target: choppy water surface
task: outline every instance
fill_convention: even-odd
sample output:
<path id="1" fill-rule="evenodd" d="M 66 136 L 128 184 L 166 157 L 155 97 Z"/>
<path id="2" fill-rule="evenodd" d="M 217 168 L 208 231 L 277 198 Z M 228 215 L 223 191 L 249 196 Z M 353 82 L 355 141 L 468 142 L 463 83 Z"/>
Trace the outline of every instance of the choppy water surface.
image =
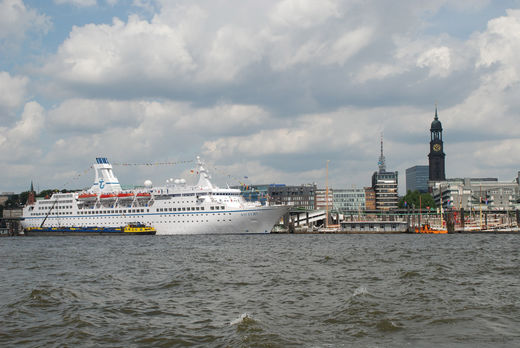
<path id="1" fill-rule="evenodd" d="M 0 286 L 0 346 L 38 347 L 43 346 L 177 347 L 192 346 L 225 347 L 364 347 L 495 346 L 520 346 L 520 235 L 240 235 L 236 236 L 129 236 L 0 238 L 1 281 Z"/>

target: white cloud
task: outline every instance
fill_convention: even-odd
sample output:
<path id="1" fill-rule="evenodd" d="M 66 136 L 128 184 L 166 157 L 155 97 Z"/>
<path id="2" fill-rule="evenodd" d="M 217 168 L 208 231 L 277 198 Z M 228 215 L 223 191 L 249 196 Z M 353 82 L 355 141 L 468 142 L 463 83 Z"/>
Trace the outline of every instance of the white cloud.
<path id="1" fill-rule="evenodd" d="M 211 173 L 213 179 L 220 185 L 226 184 L 237 185 L 242 182 L 258 184 L 286 183 L 299 185 L 305 183 L 312 183 L 321 178 L 325 177 L 325 168 L 302 170 L 294 172 L 289 172 L 266 165 L 257 160 L 251 159 L 244 159 L 233 164 L 223 165 L 219 163 L 209 166 L 213 170 Z M 309 181 L 310 177 L 313 179 Z"/>
<path id="2" fill-rule="evenodd" d="M 428 69 L 428 77 L 448 78 L 453 72 L 473 69 L 475 51 L 470 44 L 446 37 L 442 37 L 430 40 L 420 39 L 412 39 L 408 37 L 397 36 L 393 39 L 396 46 L 393 56 L 393 60 L 403 69 L 410 70 L 414 68 Z"/>
<path id="3" fill-rule="evenodd" d="M 231 85 L 242 82 L 240 77 L 264 68 L 261 63 L 267 59 L 275 71 L 283 71 L 298 64 L 325 65 L 342 65 L 372 43 L 374 28 L 369 26 L 353 25 L 347 21 L 343 24 L 340 12 L 347 6 L 333 1 L 320 2 L 291 0 L 278 3 L 271 12 L 262 13 L 253 17 L 256 22 L 252 24 L 246 19 L 234 17 L 227 23 L 216 17 L 212 7 L 203 9 L 194 4 L 178 5 L 163 3 L 160 11 L 149 21 L 132 14 L 126 22 L 114 17 L 112 24 L 90 24 L 80 27 L 73 27 L 68 39 L 61 44 L 56 55 L 49 58 L 42 72 L 65 83 L 70 92 L 70 84 L 86 86 L 99 85 L 123 85 L 126 89 L 132 82 L 137 89 L 150 85 L 166 85 L 170 88 L 187 88 L 202 85 L 206 88 L 218 88 L 220 84 Z M 333 21 L 333 30 L 328 27 L 327 21 Z M 279 26 L 281 22 L 292 25 Z M 300 24 L 293 28 L 292 22 Z M 224 12 L 215 5 L 215 10 Z"/>
<path id="4" fill-rule="evenodd" d="M 409 110 L 401 108 L 390 108 L 383 110 L 379 108 L 367 109 L 343 108 L 332 112 L 301 115 L 274 129 L 261 129 L 250 135 L 229 136 L 205 142 L 203 147 L 205 154 L 215 159 L 229 158 L 243 156 L 251 158 L 283 154 L 287 155 L 310 154 L 343 151 L 347 153 L 355 149 L 352 154 L 372 142 L 382 129 L 395 131 L 392 115 L 399 115 L 403 118 L 412 116 L 418 110 Z M 387 113 L 388 117 L 385 121 L 379 118 L 382 113 Z"/>
<path id="5" fill-rule="evenodd" d="M 498 65 L 495 75 L 494 83 L 498 83 L 501 88 L 506 88 L 519 81 L 520 77 L 520 62 L 517 55 L 520 54 L 520 10 L 507 10 L 507 16 L 500 17 L 492 20 L 488 23 L 487 30 L 474 38 L 473 44 L 479 51 L 479 58 L 476 64 L 476 68 L 483 67 L 492 67 L 494 64 Z"/>
<path id="6" fill-rule="evenodd" d="M 73 131 L 83 133 L 101 132 L 108 128 L 123 128 L 135 126 L 142 120 L 142 104 L 138 102 L 125 102 L 105 100 L 73 99 L 66 100 L 55 108 L 49 111 L 48 115 L 49 124 L 58 131 Z"/>
<path id="7" fill-rule="evenodd" d="M 276 4 L 270 16 L 271 19 L 275 24 L 286 27 L 293 27 L 306 28 L 318 26 L 327 20 L 332 17 L 340 17 L 339 5 L 338 5 L 337 1 L 329 0 L 318 1 L 310 0 L 283 0 Z"/>
<path id="8" fill-rule="evenodd" d="M 2 0 L 0 3 L 0 39 L 10 41 L 23 39 L 27 31 L 33 30 L 45 33 L 49 30 L 51 23 L 49 17 L 39 13 L 35 10 L 26 7 L 22 0 Z"/>
<path id="9" fill-rule="evenodd" d="M 359 72 L 355 74 L 356 82 L 363 83 L 372 80 L 382 80 L 388 77 L 394 76 L 403 73 L 409 69 L 403 67 L 386 64 L 373 63 L 363 66 Z"/>
<path id="10" fill-rule="evenodd" d="M 512 139 L 508 139 L 499 141 L 490 141 L 476 151 L 475 150 L 474 157 L 476 162 L 481 162 L 486 168 L 501 167 L 517 167 L 519 162 L 520 156 L 518 155 L 520 152 L 520 136 Z M 514 172 L 510 173 L 510 177 L 515 177 Z"/>
<path id="11" fill-rule="evenodd" d="M 486 30 L 481 33 L 474 35 L 467 45 L 470 49 L 475 51 L 475 71 L 480 73 L 479 85 L 474 88 L 465 99 L 461 100 L 447 111 L 454 116 L 449 121 L 449 125 L 462 132 L 471 132 L 478 135 L 474 137 L 483 136 L 489 138 L 515 139 L 520 132 L 520 125 L 517 120 L 520 115 L 518 97 L 520 90 L 520 63 L 517 58 L 520 53 L 519 33 L 520 27 L 520 11 L 509 10 L 505 16 L 491 20 Z"/>
<path id="12" fill-rule="evenodd" d="M 60 47 L 56 56 L 49 60 L 44 71 L 66 81 L 85 84 L 97 84 L 130 79 L 134 81 L 144 78 L 148 79 L 171 80 L 181 77 L 195 67 L 194 61 L 186 49 L 184 41 L 179 32 L 164 24 L 147 22 L 134 15 L 125 23 L 115 17 L 111 25 L 100 25 L 90 24 L 83 27 L 74 27 L 69 37 Z"/>
<path id="13" fill-rule="evenodd" d="M 3 115 L 9 115 L 23 103 L 26 96 L 27 90 L 27 86 L 29 79 L 25 76 L 11 76 L 8 72 L 0 71 L 0 113 Z M 0 117 L 0 121 L 4 121 L 2 116 Z"/>
<path id="14" fill-rule="evenodd" d="M 237 74 L 250 64 L 259 61 L 262 57 L 262 53 L 260 45 L 252 39 L 255 35 L 242 29 L 230 26 L 225 26 L 218 30 L 207 57 L 205 66 L 199 76 L 199 78 L 202 82 L 215 80 L 226 81 L 231 81 L 235 79 Z"/>
<path id="15" fill-rule="evenodd" d="M 347 60 L 371 43 L 372 29 L 367 27 L 363 27 L 349 32 L 347 32 L 337 39 L 331 46 L 324 55 L 324 61 L 328 64 L 334 64 L 344 65 Z"/>
<path id="16" fill-rule="evenodd" d="M 24 142 L 28 142 L 35 141 L 39 135 L 43 127 L 44 123 L 44 110 L 42 106 L 36 102 L 33 101 L 26 104 L 23 111 L 21 119 L 9 133 L 9 136 L 15 141 L 19 143 Z"/>
<path id="17" fill-rule="evenodd" d="M 443 46 L 441 47 L 436 47 L 428 50 L 424 52 L 418 57 L 417 62 L 417 66 L 422 67 L 426 67 L 430 69 L 430 76 L 436 76 L 445 77 L 449 75 L 451 66 L 450 48 Z"/>
<path id="18" fill-rule="evenodd" d="M 55 0 L 53 1 L 57 4 L 69 4 L 80 7 L 85 7 L 98 5 L 96 0 Z"/>
<path id="19" fill-rule="evenodd" d="M 517 58 L 520 52 L 520 15 L 517 9 L 491 21 L 486 29 L 472 34 L 469 40 L 434 34 L 444 28 L 428 31 L 427 17 L 437 13 L 469 10 L 470 0 L 454 4 L 444 0 L 391 2 L 372 1 L 230 1 L 226 2 L 178 0 L 174 2 L 135 0 L 132 6 L 108 23 L 89 18 L 87 25 L 75 26 L 53 55 L 35 59 L 19 69 L 31 79 L 11 72 L 0 73 L 0 107 L 13 114 L 27 99 L 28 91 L 45 96 L 46 104 L 56 104 L 40 114 L 48 120 L 42 127 L 38 117 L 30 118 L 29 106 L 21 119 L 34 120 L 37 127 L 33 130 L 22 121 L 11 129 L 3 127 L 0 135 L 7 141 L 16 128 L 21 135 L 30 134 L 45 161 L 60 166 L 58 170 L 63 174 L 102 153 L 117 160 L 186 159 L 203 152 L 209 160 L 224 164 L 229 171 L 257 171 L 256 180 L 299 183 L 312 181 L 324 171 L 316 163 L 333 156 L 336 160 L 336 181 L 343 185 L 368 184 L 370 175 L 377 166 L 380 131 L 385 132 L 385 149 L 390 170 L 400 170 L 403 186 L 406 166 L 425 163 L 434 104 L 437 100 L 446 140 L 448 175 L 464 175 L 464 171 L 475 173 L 488 156 L 494 156 L 490 163 L 514 171 L 515 161 L 495 155 L 501 151 L 514 151 L 520 127 L 517 121 L 520 116 L 520 64 Z M 478 17 L 496 3 L 479 0 Z M 40 60 L 44 62 L 39 76 L 31 76 L 32 69 Z M 137 7 L 142 17 L 131 13 Z M 68 162 L 66 170 L 62 168 L 63 158 Z M 45 129 L 46 137 L 41 139 L 41 129 Z M 113 0 L 96 2 L 113 4 Z M 22 33 L 36 27 L 27 26 Z"/>
<path id="20" fill-rule="evenodd" d="M 42 106 L 36 102 L 33 101 L 25 104 L 20 120 L 12 128 L 0 127 L 0 161 L 7 160 L 14 162 L 23 159 L 30 162 L 35 156 L 41 154 L 41 149 L 35 145 L 41 141 L 40 136 L 44 128 L 44 110 Z"/>
<path id="21" fill-rule="evenodd" d="M 232 131 L 248 134 L 270 122 L 270 115 L 259 107 L 233 104 L 220 104 L 206 108 L 195 108 L 186 103 L 150 101 L 122 101 L 71 99 L 65 101 L 48 112 L 48 132 L 61 135 L 54 146 L 60 157 L 67 157 L 62 151 L 67 152 L 72 148 L 81 149 L 87 153 L 109 149 L 117 149 L 118 155 L 126 157 L 132 154 L 146 158 L 156 148 L 156 155 L 167 154 L 170 147 L 180 145 L 190 147 L 190 153 L 196 153 L 205 140 L 227 135 Z M 85 147 L 85 139 L 92 144 Z"/>

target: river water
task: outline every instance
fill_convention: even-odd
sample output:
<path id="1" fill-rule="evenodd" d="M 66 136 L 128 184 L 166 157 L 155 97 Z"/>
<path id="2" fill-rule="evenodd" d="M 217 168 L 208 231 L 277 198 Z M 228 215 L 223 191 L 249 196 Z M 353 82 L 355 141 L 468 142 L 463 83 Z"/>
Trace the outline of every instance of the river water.
<path id="1" fill-rule="evenodd" d="M 263 235 L 34 237 L 0 238 L 0 347 L 74 347 L 352 347 L 520 347 L 520 235 L 466 235 Z"/>

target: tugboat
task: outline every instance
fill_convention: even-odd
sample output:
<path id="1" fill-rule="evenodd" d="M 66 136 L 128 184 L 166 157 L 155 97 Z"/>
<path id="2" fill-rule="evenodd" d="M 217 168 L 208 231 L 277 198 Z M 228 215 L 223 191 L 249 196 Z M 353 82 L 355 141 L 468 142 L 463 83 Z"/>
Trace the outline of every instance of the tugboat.
<path id="1" fill-rule="evenodd" d="M 415 227 L 415 233 L 426 234 L 446 234 L 449 232 L 445 229 L 432 229 L 430 225 L 428 224 L 424 224 L 420 227 Z"/>

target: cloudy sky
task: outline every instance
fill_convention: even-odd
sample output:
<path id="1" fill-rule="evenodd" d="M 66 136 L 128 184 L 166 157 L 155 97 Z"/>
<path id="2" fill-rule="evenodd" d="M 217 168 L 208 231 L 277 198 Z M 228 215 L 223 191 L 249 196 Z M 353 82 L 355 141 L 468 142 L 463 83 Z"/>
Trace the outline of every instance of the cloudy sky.
<path id="1" fill-rule="evenodd" d="M 520 0 L 406 0 L 398 1 L 372 0 L 200 0 L 56 0 L 52 1 L 0 0 L 0 191 L 26 191 L 32 179 L 37 189 L 89 187 L 94 175 L 88 168 L 98 155 L 119 163 L 171 162 L 191 160 L 199 154 L 215 172 L 213 176 L 218 185 L 235 184 L 246 175 L 248 183 L 325 184 L 325 162 L 329 160 L 329 184 L 334 187 L 368 186 L 379 156 L 382 132 L 388 169 L 399 171 L 401 193 L 405 187 L 405 168 L 427 163 L 429 132 L 436 102 L 444 128 L 447 177 L 497 177 L 501 180 L 513 180 L 520 168 Z M 169 166 L 114 166 L 122 185 L 141 184 L 147 178 L 160 185 L 166 178 L 189 176 L 190 165 Z"/>

